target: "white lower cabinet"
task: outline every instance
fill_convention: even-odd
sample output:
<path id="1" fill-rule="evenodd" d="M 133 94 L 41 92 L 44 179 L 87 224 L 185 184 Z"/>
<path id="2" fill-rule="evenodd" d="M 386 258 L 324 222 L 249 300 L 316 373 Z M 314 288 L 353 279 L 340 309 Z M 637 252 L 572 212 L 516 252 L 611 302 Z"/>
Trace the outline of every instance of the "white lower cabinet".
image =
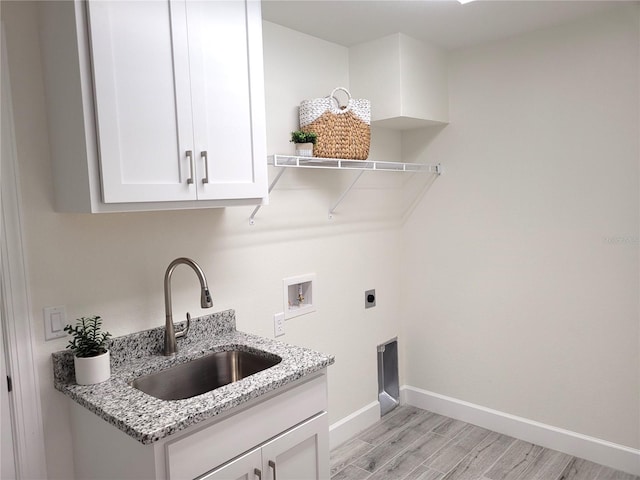
<path id="1" fill-rule="evenodd" d="M 326 371 L 324 370 L 309 378 L 304 378 L 220 415 L 185 429 L 147 446 L 127 435 L 74 401 L 70 401 L 76 479 L 137 479 L 176 480 L 190 479 L 225 480 L 326 480 L 330 479 Z"/>
<path id="2" fill-rule="evenodd" d="M 201 478 L 205 480 L 318 480 L 329 478 L 329 466 L 326 449 L 322 446 L 327 444 L 328 426 L 325 412 L 310 420 L 273 439 L 265 444 L 214 470 Z"/>

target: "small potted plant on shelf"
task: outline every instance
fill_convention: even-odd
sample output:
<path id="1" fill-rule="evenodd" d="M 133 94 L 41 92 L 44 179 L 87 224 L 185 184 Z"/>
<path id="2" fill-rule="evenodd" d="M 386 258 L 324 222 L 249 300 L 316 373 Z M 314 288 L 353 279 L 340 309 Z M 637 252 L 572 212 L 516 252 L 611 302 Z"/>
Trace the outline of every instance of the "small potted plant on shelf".
<path id="1" fill-rule="evenodd" d="M 74 354 L 74 363 L 76 382 L 80 385 L 89 385 L 104 382 L 110 378 L 110 357 L 107 340 L 112 335 L 108 332 L 101 332 L 101 326 L 102 320 L 100 316 L 78 318 L 75 326 L 66 325 L 63 330 L 74 336 L 67 346 Z"/>
<path id="2" fill-rule="evenodd" d="M 309 157 L 313 156 L 313 145 L 315 145 L 317 141 L 317 134 L 312 132 L 307 132 L 300 130 L 296 130 L 298 131 L 291 132 L 291 142 L 295 143 L 296 151 L 296 156 L 305 156 Z"/>

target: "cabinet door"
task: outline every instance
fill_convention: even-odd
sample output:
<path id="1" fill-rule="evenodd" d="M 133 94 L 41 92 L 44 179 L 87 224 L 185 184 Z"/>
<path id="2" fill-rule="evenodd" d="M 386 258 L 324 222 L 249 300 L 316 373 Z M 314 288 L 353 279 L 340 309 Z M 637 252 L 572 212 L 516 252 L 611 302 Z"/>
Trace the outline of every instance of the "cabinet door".
<path id="1" fill-rule="evenodd" d="M 188 42 L 186 27 L 186 11 L 184 2 L 165 0 L 131 1 L 88 1 L 89 25 L 93 70 L 103 201 L 107 203 L 191 200 L 196 198 L 196 185 L 187 182 L 192 173 L 188 151 L 193 151 L 193 133 L 189 77 Z"/>
<path id="2" fill-rule="evenodd" d="M 259 447 L 218 468 L 197 479 L 200 480 L 260 480 L 263 473 L 259 470 L 261 465 L 261 453 Z"/>
<path id="3" fill-rule="evenodd" d="M 267 480 L 305 480 L 329 480 L 328 419 L 326 412 L 305 422 L 264 445 L 262 449 L 262 470 L 266 473 L 263 477 Z"/>
<path id="4" fill-rule="evenodd" d="M 260 2 L 256 0 L 221 0 L 209 1 L 187 0 L 188 33 L 190 52 L 191 84 L 193 96 L 194 135 L 198 182 L 198 199 L 226 199 L 267 197 L 266 144 L 262 50 L 261 13 Z"/>

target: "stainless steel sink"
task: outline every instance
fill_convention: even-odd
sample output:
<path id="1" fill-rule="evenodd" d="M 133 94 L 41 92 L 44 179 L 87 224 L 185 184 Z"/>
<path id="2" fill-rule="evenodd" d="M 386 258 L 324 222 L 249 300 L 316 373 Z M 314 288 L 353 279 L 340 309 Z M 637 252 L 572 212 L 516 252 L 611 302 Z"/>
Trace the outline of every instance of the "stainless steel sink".
<path id="1" fill-rule="evenodd" d="M 264 352 L 257 353 L 249 351 L 232 350 L 213 353 L 208 355 L 170 368 L 156 373 L 137 378 L 130 384 L 135 388 L 161 400 L 176 400 L 190 398 L 210 391 L 228 384 L 242 379 L 271 367 L 281 362 L 281 357 Z"/>

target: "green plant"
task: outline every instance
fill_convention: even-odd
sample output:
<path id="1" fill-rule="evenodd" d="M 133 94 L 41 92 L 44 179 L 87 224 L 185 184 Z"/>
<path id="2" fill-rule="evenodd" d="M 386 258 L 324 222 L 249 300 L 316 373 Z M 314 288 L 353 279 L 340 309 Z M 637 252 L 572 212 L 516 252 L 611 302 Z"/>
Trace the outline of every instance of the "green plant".
<path id="1" fill-rule="evenodd" d="M 306 132 L 299 130 L 291 132 L 291 138 L 290 142 L 299 143 L 311 143 L 315 145 L 317 140 L 317 134 L 312 132 Z"/>
<path id="2" fill-rule="evenodd" d="M 84 317 L 77 319 L 76 326 L 68 325 L 64 326 L 64 331 L 72 335 L 73 339 L 69 341 L 67 348 L 71 349 L 77 357 L 85 358 L 99 355 L 107 351 L 107 340 L 112 335 L 108 332 L 101 332 L 101 326 L 102 320 L 100 316 L 93 316 L 91 317 Z"/>

